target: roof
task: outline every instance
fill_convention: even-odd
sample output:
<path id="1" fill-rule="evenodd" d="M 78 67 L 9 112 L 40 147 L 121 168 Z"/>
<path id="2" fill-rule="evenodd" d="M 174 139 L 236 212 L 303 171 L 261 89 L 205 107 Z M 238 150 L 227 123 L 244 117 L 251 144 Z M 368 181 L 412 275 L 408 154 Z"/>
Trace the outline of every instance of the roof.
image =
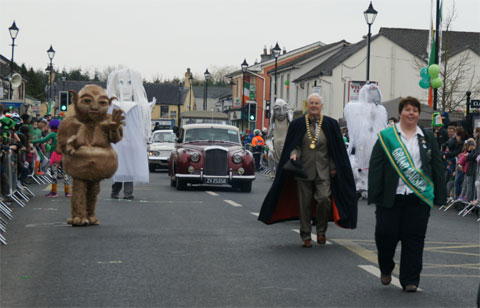
<path id="1" fill-rule="evenodd" d="M 188 93 L 188 89 L 184 88 L 182 91 L 182 96 L 179 101 L 179 96 L 178 85 L 166 83 L 144 83 L 144 87 L 146 92 L 148 101 L 152 101 L 154 96 L 157 100 L 156 104 L 170 105 L 174 105 L 183 104 L 185 98 Z M 106 89 L 106 82 L 102 81 L 79 81 L 65 80 L 65 90 L 73 90 L 77 92 L 81 90 L 84 86 L 90 84 L 94 84 Z"/>
<path id="2" fill-rule="evenodd" d="M 198 110 L 200 111 L 186 111 L 182 113 L 181 114 L 181 118 L 206 118 L 225 119 L 229 119 L 228 115 L 222 112 L 217 112 Z"/>
<path id="3" fill-rule="evenodd" d="M 397 28 L 381 28 L 378 34 L 372 36 L 371 41 L 381 36 L 386 38 L 403 48 L 415 56 L 421 59 L 426 59 L 427 55 L 427 49 L 429 30 Z M 331 76 L 332 70 L 367 44 L 367 40 L 363 39 L 355 44 L 346 46 L 341 49 L 322 63 L 292 82 L 298 82 L 309 79 L 315 78 L 319 76 Z M 465 32 L 449 31 L 442 34 L 443 48 L 448 48 L 451 57 L 467 49 L 470 49 L 480 56 L 480 33 L 476 32 Z"/>
<path id="4" fill-rule="evenodd" d="M 322 47 L 326 44 L 320 41 L 319 41 L 312 43 L 292 50 L 284 54 L 282 54 L 278 57 L 277 61 L 281 61 L 283 58 L 288 57 L 286 58 L 293 56 L 297 53 L 313 48 L 317 49 L 320 47 Z M 260 71 L 262 67 L 267 66 L 274 62 L 275 61 L 274 57 L 273 57 L 266 59 L 267 60 L 248 66 L 248 70 L 252 72 L 258 72 Z M 230 78 L 235 76 L 240 75 L 244 72 L 240 69 L 240 70 L 235 71 L 225 75 L 226 78 Z"/>
<path id="5" fill-rule="evenodd" d="M 277 72 L 287 68 L 293 67 L 296 64 L 306 60 L 320 54 L 330 49 L 336 45 L 344 44 L 342 45 L 347 46 L 351 44 L 344 40 L 341 40 L 331 44 L 325 45 L 319 48 L 309 52 L 282 65 L 278 66 L 277 67 Z M 276 69 L 272 69 L 267 72 L 268 74 L 273 73 Z"/>
<path id="6" fill-rule="evenodd" d="M 331 76 L 334 68 L 345 61 L 348 58 L 366 45 L 366 40 L 362 40 L 352 45 L 347 45 L 343 47 L 336 53 L 331 56 L 323 62 L 308 72 L 301 76 L 292 82 L 298 82 L 304 80 L 315 78 L 321 75 L 324 76 Z M 379 35 L 375 35 L 371 39 L 372 42 Z"/>
<path id="7" fill-rule="evenodd" d="M 397 44 L 419 58 L 426 59 L 427 55 L 427 49 L 429 33 L 429 30 L 410 29 L 402 28 L 381 28 L 379 34 L 384 36 Z M 447 31 L 442 32 L 442 48 L 449 50 L 450 56 L 453 56 L 467 49 L 471 49 L 475 53 L 480 56 L 480 32 L 469 32 Z"/>
<path id="8" fill-rule="evenodd" d="M 217 99 L 228 94 L 232 94 L 232 89 L 230 86 L 226 87 L 210 86 L 208 86 L 207 94 L 209 98 L 213 99 Z M 205 87 L 203 86 L 194 86 L 193 89 L 194 97 L 199 97 L 203 98 L 204 96 Z"/>

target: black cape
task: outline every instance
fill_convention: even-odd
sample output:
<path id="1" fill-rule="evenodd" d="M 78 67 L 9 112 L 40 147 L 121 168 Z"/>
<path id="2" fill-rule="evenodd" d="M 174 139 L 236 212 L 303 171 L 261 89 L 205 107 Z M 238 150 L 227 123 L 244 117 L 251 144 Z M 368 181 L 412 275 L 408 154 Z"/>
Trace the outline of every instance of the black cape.
<path id="1" fill-rule="evenodd" d="M 338 122 L 332 118 L 324 116 L 321 128 L 326 137 L 328 150 L 329 154 L 335 162 L 336 174 L 331 180 L 331 191 L 332 215 L 331 220 L 341 227 L 355 229 L 357 222 L 357 203 L 356 188 L 350 162 L 340 130 Z M 292 173 L 283 169 L 283 167 L 290 157 L 290 155 L 294 148 L 301 143 L 306 131 L 305 117 L 301 117 L 293 121 L 289 127 L 275 178 L 273 183 L 262 205 L 258 219 L 266 224 L 270 224 L 290 220 L 295 220 L 299 218 L 299 210 L 297 196 L 296 184 Z M 315 212 L 312 206 L 312 217 L 315 217 Z"/>

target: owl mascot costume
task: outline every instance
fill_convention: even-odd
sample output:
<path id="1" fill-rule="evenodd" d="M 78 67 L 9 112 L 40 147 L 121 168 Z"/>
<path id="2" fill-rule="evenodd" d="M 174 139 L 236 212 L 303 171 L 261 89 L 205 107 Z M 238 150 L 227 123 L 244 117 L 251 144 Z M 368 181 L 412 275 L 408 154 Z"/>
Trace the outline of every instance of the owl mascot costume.
<path id="1" fill-rule="evenodd" d="M 344 110 L 345 119 L 346 119 L 349 136 L 349 141 L 348 152 L 354 175 L 357 191 L 363 198 L 367 198 L 368 182 L 368 168 L 372 150 L 374 145 L 378 138 L 377 134 L 387 126 L 387 110 L 381 105 L 382 97 L 380 90 L 376 84 L 366 84 L 360 89 L 358 101 L 352 101 L 347 104 Z"/>

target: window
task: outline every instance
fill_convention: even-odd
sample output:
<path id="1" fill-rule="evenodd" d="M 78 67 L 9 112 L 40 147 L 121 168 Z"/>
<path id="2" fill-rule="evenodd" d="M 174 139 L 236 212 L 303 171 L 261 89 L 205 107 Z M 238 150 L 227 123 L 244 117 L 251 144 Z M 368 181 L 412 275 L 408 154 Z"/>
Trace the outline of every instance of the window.
<path id="1" fill-rule="evenodd" d="M 169 118 L 169 106 L 160 106 L 160 118 Z"/>

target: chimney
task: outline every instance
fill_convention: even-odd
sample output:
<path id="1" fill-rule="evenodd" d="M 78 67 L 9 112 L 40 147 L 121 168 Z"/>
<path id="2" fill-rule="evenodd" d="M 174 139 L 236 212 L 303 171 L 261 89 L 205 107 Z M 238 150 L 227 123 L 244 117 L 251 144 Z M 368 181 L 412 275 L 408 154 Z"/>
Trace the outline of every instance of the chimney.
<path id="1" fill-rule="evenodd" d="M 267 51 L 267 47 L 268 46 L 264 45 L 263 54 L 260 55 L 260 61 L 263 62 L 268 60 L 272 58 L 273 57 L 272 52 L 272 47 L 271 49 L 270 47 L 271 51 L 269 55 Z M 256 62 L 255 64 L 257 64 Z"/>
<path id="2" fill-rule="evenodd" d="M 270 49 L 270 55 L 274 56 L 273 55 L 273 47 L 271 44 Z"/>
<path id="3" fill-rule="evenodd" d="M 283 48 L 282 54 L 286 54 L 287 52 L 285 46 Z"/>

